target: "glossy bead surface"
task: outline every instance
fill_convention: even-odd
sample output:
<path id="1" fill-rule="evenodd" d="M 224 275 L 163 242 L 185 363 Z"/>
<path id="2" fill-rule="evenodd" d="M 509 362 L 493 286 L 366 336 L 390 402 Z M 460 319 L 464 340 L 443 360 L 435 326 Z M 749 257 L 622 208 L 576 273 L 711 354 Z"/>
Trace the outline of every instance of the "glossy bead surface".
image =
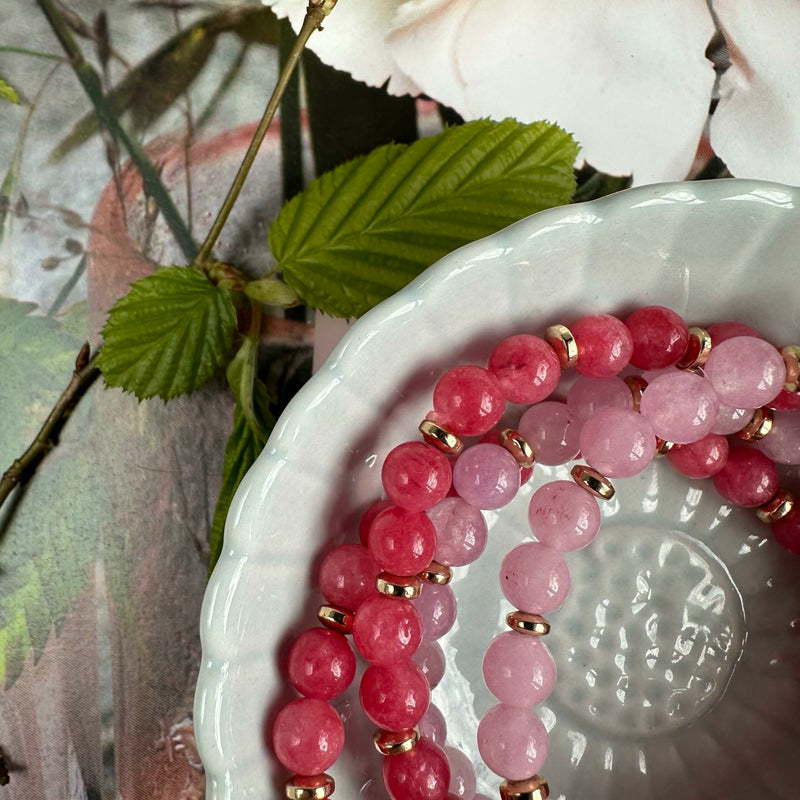
<path id="1" fill-rule="evenodd" d="M 477 783 L 477 777 L 471 761 L 461 750 L 453 747 L 444 747 L 451 773 L 449 785 L 449 791 L 452 796 L 461 800 L 473 800 Z"/>
<path id="2" fill-rule="evenodd" d="M 414 575 L 427 567 L 433 558 L 437 542 L 434 525 L 425 513 L 394 506 L 379 513 L 372 522 L 368 536 L 368 545 L 370 554 L 381 569 L 397 575 Z"/>
<path id="3" fill-rule="evenodd" d="M 597 500 L 572 481 L 552 481 L 538 488 L 531 498 L 528 510 L 528 520 L 531 530 L 538 541 L 560 551 L 570 551 L 580 549 L 593 541 L 600 527 L 601 516 Z"/>
<path id="4" fill-rule="evenodd" d="M 630 332 L 623 322 L 611 315 L 601 314 L 584 317 L 571 324 L 570 329 L 576 341 L 578 352 L 578 357 L 575 368 L 580 374 L 594 378 L 606 378 L 616 375 L 629 363 L 633 349 L 633 340 Z"/>
<path id="5" fill-rule="evenodd" d="M 536 614 L 542 614 L 560 607 L 566 599 L 571 585 L 569 570 L 561 553 L 539 542 L 524 542 L 511 550 L 502 561 L 499 575 L 502 592 L 508 601 L 520 610 Z"/>
<path id="6" fill-rule="evenodd" d="M 417 609 L 421 621 L 423 641 L 431 641 L 439 638 L 449 631 L 455 622 L 457 611 L 457 604 L 455 595 L 450 586 L 425 583 L 419 596 L 412 601 Z"/>
<path id="7" fill-rule="evenodd" d="M 375 580 L 380 569 L 365 546 L 355 544 L 344 544 L 334 549 L 327 554 L 321 563 L 318 574 L 318 580 L 320 591 L 328 602 L 353 611 L 366 599 L 375 594 Z"/>
<path id="8" fill-rule="evenodd" d="M 613 408 L 607 408 L 599 411 L 584 423 L 580 433 L 579 441 L 582 456 L 589 465 L 607 477 L 628 477 L 638 474 L 649 465 L 655 454 L 655 433 L 648 419 L 632 410 Z"/>
<path id="9" fill-rule="evenodd" d="M 710 325 L 707 329 L 712 339 L 713 346 L 716 346 L 729 339 L 741 336 L 747 336 L 760 338 L 760 334 L 751 327 L 743 323 L 735 321 L 724 321 Z"/>
<path id="10" fill-rule="evenodd" d="M 290 681 L 297 691 L 305 696 L 325 700 L 333 699 L 347 689 L 355 675 L 356 659 L 349 642 L 341 633 L 323 628 L 315 628 L 306 631 L 293 643 L 288 655 L 287 672 Z"/>
<path id="11" fill-rule="evenodd" d="M 601 409 L 608 408 L 632 409 L 633 405 L 631 391 L 623 380 L 617 376 L 600 379 L 595 379 L 579 376 L 570 388 L 567 397 L 566 404 L 573 419 L 579 422 L 583 422 Z"/>
<path id="12" fill-rule="evenodd" d="M 712 479 L 716 490 L 725 500 L 736 505 L 746 507 L 755 507 L 766 503 L 779 488 L 779 476 L 774 463 L 764 454 L 752 448 L 743 446 L 731 448 L 725 465 Z"/>
<path id="13" fill-rule="evenodd" d="M 484 433 L 496 425 L 504 411 L 505 403 L 500 385 L 492 373 L 485 369 L 477 366 L 461 366 L 452 369 L 445 373 L 436 384 L 433 394 L 433 404 L 434 410 L 444 426 L 457 435 L 474 436 Z"/>
<path id="14" fill-rule="evenodd" d="M 632 312 L 625 320 L 625 324 L 631 333 L 633 344 L 633 349 L 630 361 L 634 366 L 644 369 L 659 369 L 671 366 L 677 363 L 686 351 L 689 339 L 688 327 L 685 322 L 676 312 L 661 306 L 647 306 Z"/>
<path id="15" fill-rule="evenodd" d="M 471 563 L 479 557 L 485 549 L 487 541 L 487 525 L 480 510 L 462 498 L 453 496 L 446 498 L 426 512 L 436 531 L 437 543 L 434 557 L 436 561 L 449 566 L 459 566 Z"/>
<path id="16" fill-rule="evenodd" d="M 774 399 L 764 404 L 775 409 L 787 411 L 794 410 L 800 410 L 800 393 L 788 392 L 783 388 Z"/>
<path id="17" fill-rule="evenodd" d="M 453 487 L 466 502 L 480 509 L 496 509 L 506 505 L 515 497 L 520 485 L 520 468 L 511 454 L 499 445 L 480 443 L 465 450 L 458 458 L 453 468 Z"/>
<path id="18" fill-rule="evenodd" d="M 796 502 L 790 512 L 781 519 L 776 521 L 771 524 L 771 529 L 774 537 L 778 543 L 788 551 L 796 555 L 800 555 L 800 504 Z"/>
<path id="19" fill-rule="evenodd" d="M 367 547 L 368 541 L 369 528 L 378 514 L 395 505 L 392 501 L 384 498 L 373 503 L 364 511 L 359 522 L 359 537 L 362 544 Z"/>
<path id="20" fill-rule="evenodd" d="M 665 456 L 674 469 L 689 478 L 705 478 L 713 476 L 723 468 L 727 460 L 729 449 L 728 441 L 725 436 L 719 434 L 711 433 L 696 442 L 675 446 Z"/>
<path id="21" fill-rule="evenodd" d="M 527 708 L 542 702 L 551 694 L 556 684 L 556 665 L 549 650 L 540 638 L 511 631 L 495 636 L 485 653 L 482 666 L 485 683 L 494 696 L 502 703 L 512 706 Z"/>
<path id="22" fill-rule="evenodd" d="M 745 426 L 752 417 L 754 408 L 736 408 L 720 402 L 719 405 L 719 414 L 716 422 L 713 427 L 711 432 L 716 434 L 729 435 L 737 432 Z"/>
<path id="23" fill-rule="evenodd" d="M 656 435 L 667 441 L 683 444 L 698 440 L 711 432 L 719 414 L 719 401 L 713 388 L 705 378 L 692 372 L 670 371 L 654 378 L 645 389 L 641 400 L 640 413 L 649 420 Z"/>
<path id="24" fill-rule="evenodd" d="M 446 666 L 446 662 L 443 650 L 439 644 L 434 640 L 422 642 L 417 650 L 414 654 L 413 659 L 421 668 L 429 683 L 431 689 L 435 688 L 443 678 Z"/>
<path id="25" fill-rule="evenodd" d="M 430 700 L 430 690 L 427 680 L 418 665 L 411 660 L 406 660 L 390 664 L 373 664 L 368 667 L 362 677 L 359 689 L 359 698 L 365 714 L 376 725 L 386 730 L 397 731 L 416 726 L 426 711 Z"/>
<path id="26" fill-rule="evenodd" d="M 772 429 L 769 434 L 758 442 L 756 447 L 774 461 L 781 464 L 800 464 L 800 415 L 794 412 L 776 411 L 774 415 Z"/>
<path id="27" fill-rule="evenodd" d="M 511 780 L 522 780 L 538 772 L 546 760 L 550 748 L 546 728 L 536 714 L 530 710 L 499 704 L 490 708 L 479 724 L 477 735 L 479 751 L 487 767 L 502 777 Z"/>
<path id="28" fill-rule="evenodd" d="M 504 339 L 493 351 L 489 359 L 488 368 L 498 381 L 505 398 L 508 402 L 530 404 L 539 402 L 549 396 L 557 385 L 561 374 L 560 363 L 552 347 L 544 339 L 526 334 L 522 334 Z"/>
<path id="29" fill-rule="evenodd" d="M 369 661 L 376 664 L 390 664 L 399 660 L 411 658 L 422 640 L 422 628 L 418 613 L 412 603 L 408 600 L 392 598 L 377 594 L 362 603 L 357 609 L 353 626 L 354 642 L 360 653 Z"/>
<path id="30" fill-rule="evenodd" d="M 447 730 L 446 721 L 442 713 L 434 703 L 430 703 L 427 710 L 420 721 L 418 725 L 420 736 L 426 738 L 440 746 L 444 746 L 446 740 Z"/>
<path id="31" fill-rule="evenodd" d="M 416 747 L 404 754 L 384 758 L 382 771 L 385 786 L 392 800 L 446 800 L 449 789 L 450 771 L 446 755 L 442 748 L 425 738 L 421 738 Z"/>
<path id="32" fill-rule="evenodd" d="M 326 701 L 312 698 L 300 698 L 289 703 L 277 714 L 273 727 L 273 745 L 279 761 L 289 770 L 300 775 L 315 775 L 325 772 L 335 761 L 341 751 L 344 741 L 344 727 L 338 714 Z"/>
<path id="33" fill-rule="evenodd" d="M 435 505 L 448 494 L 452 478 L 450 465 L 447 456 L 429 445 L 419 442 L 406 442 L 396 447 L 386 456 L 381 473 L 382 483 L 388 497 L 396 505 L 414 511 L 423 511 Z"/>
<path id="34" fill-rule="evenodd" d="M 575 457 L 579 451 L 579 440 L 580 425 L 575 423 L 565 403 L 554 401 L 546 401 L 532 406 L 522 416 L 517 426 L 519 432 L 531 446 L 539 463 L 545 465 L 554 465 L 561 464 Z"/>

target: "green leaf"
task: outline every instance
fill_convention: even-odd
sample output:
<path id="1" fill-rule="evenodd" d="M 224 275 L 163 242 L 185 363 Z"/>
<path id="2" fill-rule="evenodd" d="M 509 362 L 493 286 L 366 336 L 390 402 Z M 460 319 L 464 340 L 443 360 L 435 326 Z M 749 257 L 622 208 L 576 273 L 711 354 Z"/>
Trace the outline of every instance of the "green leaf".
<path id="1" fill-rule="evenodd" d="M 242 479 L 266 444 L 268 433 L 276 423 L 270 410 L 266 389 L 261 381 L 255 381 L 253 397 L 261 433 L 256 432 L 250 424 L 242 408 L 237 404 L 234 411 L 234 428 L 226 446 L 223 470 L 223 484 L 215 509 L 210 536 L 209 572 L 213 569 L 223 548 L 224 525 L 232 499 Z"/>
<path id="2" fill-rule="evenodd" d="M 98 362 L 107 385 L 121 387 L 141 399 L 158 396 L 166 400 L 199 388 L 224 366 L 231 348 L 236 316 L 229 292 L 218 288 L 199 271 L 192 268 L 174 266 L 163 268 L 132 284 L 130 292 L 113 306 L 103 331 L 104 342 Z"/>
<path id="3" fill-rule="evenodd" d="M 17 91 L 9 84 L 0 77 L 0 97 L 4 98 L 15 104 L 19 104 L 19 97 Z"/>
<path id="4" fill-rule="evenodd" d="M 279 307 L 287 307 L 298 304 L 300 299 L 295 291 L 280 280 L 272 278 L 263 278 L 246 284 L 244 291 L 246 295 L 264 304 Z"/>
<path id="5" fill-rule="evenodd" d="M 575 187 L 573 164 L 578 150 L 573 138 L 556 126 L 541 121 L 527 126 L 510 119 L 499 123 L 480 119 L 408 145 L 387 145 L 321 176 L 283 208 L 270 230 L 270 246 L 286 281 L 306 303 L 337 317 L 358 316 L 404 286 L 431 263 L 459 246 L 496 231 L 521 218 L 542 209 L 569 202 Z"/>

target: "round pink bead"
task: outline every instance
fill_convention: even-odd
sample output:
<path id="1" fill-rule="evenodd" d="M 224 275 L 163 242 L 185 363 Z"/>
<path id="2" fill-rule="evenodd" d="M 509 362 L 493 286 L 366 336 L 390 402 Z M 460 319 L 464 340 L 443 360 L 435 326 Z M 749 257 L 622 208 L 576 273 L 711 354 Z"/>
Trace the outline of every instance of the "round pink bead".
<path id="1" fill-rule="evenodd" d="M 487 541 L 487 526 L 481 511 L 460 497 L 448 497 L 426 512 L 436 531 L 437 545 L 434 557 L 439 563 L 452 566 L 459 566 L 471 563 L 477 559 L 485 549 Z"/>
<path id="2" fill-rule="evenodd" d="M 745 336 L 728 339 L 713 347 L 704 366 L 704 373 L 722 402 L 739 407 L 759 407 L 773 400 L 783 388 L 786 375 L 786 366 L 779 351 L 763 339 Z"/>
<path id="3" fill-rule="evenodd" d="M 773 426 L 769 433 L 762 439 L 758 441 L 756 445 L 760 451 L 764 453 L 775 462 L 782 464 L 800 464 L 800 413 L 775 411 L 773 419 Z"/>
<path id="4" fill-rule="evenodd" d="M 800 555 L 800 506 L 796 503 L 788 514 L 781 519 L 771 523 L 771 527 L 773 535 L 776 540 L 780 545 L 793 554 Z"/>
<path id="5" fill-rule="evenodd" d="M 568 567 L 560 552 L 538 542 L 524 542 L 511 550 L 502 561 L 499 575 L 502 592 L 509 602 L 522 611 L 539 614 L 551 611 L 561 606 L 566 599 L 570 589 L 571 582 Z"/>
<path id="6" fill-rule="evenodd" d="M 329 700 L 339 695 L 347 689 L 355 676 L 356 659 L 350 644 L 344 635 L 335 631 L 322 628 L 315 628 L 306 631 L 298 637 L 289 650 L 287 670 L 290 681 L 298 692 L 306 696 L 323 700 Z"/>
<path id="7" fill-rule="evenodd" d="M 730 449 L 725 466 L 712 478 L 716 490 L 724 499 L 733 504 L 745 507 L 755 507 L 761 505 L 771 499 L 779 487 L 779 476 L 774 463 L 764 454 L 754 449 L 742 446 Z"/>
<path id="8" fill-rule="evenodd" d="M 500 385 L 492 373 L 485 369 L 477 366 L 461 366 L 452 369 L 445 373 L 435 386 L 433 394 L 433 402 L 434 410 L 446 428 L 459 435 L 471 436 L 480 435 L 495 426 L 504 412 L 505 402 Z"/>
<path id="9" fill-rule="evenodd" d="M 480 509 L 495 509 L 505 506 L 513 499 L 520 487 L 520 468 L 513 456 L 501 446 L 485 443 L 479 443 L 465 450 L 458 458 L 453 468 L 453 485 L 458 494 L 468 503 Z"/>
<path id="10" fill-rule="evenodd" d="M 496 377 L 507 402 L 530 404 L 543 400 L 552 393 L 559 381 L 561 373 L 560 363 L 552 347 L 541 338 L 525 334 L 521 334 L 504 340 L 492 351 L 487 368 Z"/>
<path id="11" fill-rule="evenodd" d="M 573 323 L 570 328 L 577 346 L 578 356 L 575 368 L 579 373 L 594 378 L 604 378 L 616 375 L 629 363 L 633 349 L 633 340 L 630 332 L 623 322 L 610 315 L 603 314 L 584 317 Z"/>
<path id="12" fill-rule="evenodd" d="M 457 606 L 455 594 L 449 586 L 423 583 L 421 593 L 412 601 L 417 609 L 422 625 L 422 641 L 430 641 L 440 638 L 450 630 L 456 620 Z"/>
<path id="13" fill-rule="evenodd" d="M 380 569 L 365 546 L 354 544 L 345 544 L 336 548 L 326 555 L 319 568 L 318 581 L 320 590 L 327 601 L 353 611 L 366 599 L 376 594 L 375 583 Z"/>
<path id="14" fill-rule="evenodd" d="M 433 641 L 423 641 L 417 650 L 414 654 L 413 659 L 421 668 L 427 679 L 431 689 L 435 688 L 443 678 L 446 666 L 446 662 L 443 650 L 437 642 Z"/>
<path id="15" fill-rule="evenodd" d="M 371 504 L 364 512 L 359 522 L 359 535 L 361 543 L 366 547 L 368 543 L 368 539 L 369 529 L 372 523 L 378 514 L 394 505 L 392 501 L 388 499 L 381 499 Z"/>
<path id="16" fill-rule="evenodd" d="M 370 553 L 381 569 L 397 575 L 414 575 L 427 567 L 433 558 L 436 547 L 436 533 L 432 522 L 425 513 L 393 506 L 381 512 L 373 521 L 368 536 L 368 545 Z"/>
<path id="17" fill-rule="evenodd" d="M 418 665 L 409 659 L 391 664 L 372 664 L 367 668 L 362 677 L 359 690 L 359 698 L 365 714 L 373 723 L 386 730 L 399 731 L 416 726 L 426 711 L 430 700 L 430 690 L 427 680 Z"/>
<path id="18" fill-rule="evenodd" d="M 537 462 L 544 465 L 555 465 L 562 464 L 574 458 L 579 451 L 579 440 L 580 424 L 574 424 L 572 416 L 564 402 L 546 401 L 530 407 L 521 417 L 517 429 L 534 450 Z"/>
<path id="19" fill-rule="evenodd" d="M 444 746 L 446 740 L 447 730 L 446 721 L 442 713 L 434 703 L 430 703 L 427 710 L 420 721 L 418 727 L 420 736 L 425 738 L 440 746 Z"/>
<path id="20" fill-rule="evenodd" d="M 690 478 L 705 478 L 713 476 L 723 468 L 728 458 L 729 448 L 728 442 L 725 436 L 719 434 L 711 433 L 696 442 L 675 446 L 667 452 L 667 458 L 672 467 L 682 474 Z"/>
<path id="21" fill-rule="evenodd" d="M 761 338 L 759 333 L 749 326 L 743 323 L 734 321 L 725 321 L 710 325 L 706 330 L 711 337 L 712 342 L 712 346 L 716 346 L 724 341 L 735 337 L 746 336 Z"/>
<path id="22" fill-rule="evenodd" d="M 658 376 L 649 384 L 641 397 L 640 414 L 649 420 L 656 435 L 669 442 L 683 444 L 695 441 L 710 433 L 717 420 L 719 408 L 719 401 L 713 388 L 705 378 L 692 372 L 676 371 Z"/>
<path id="23" fill-rule="evenodd" d="M 716 422 L 712 429 L 712 433 L 724 435 L 732 434 L 737 432 L 747 425 L 751 418 L 753 413 L 753 409 L 741 408 L 736 408 L 720 402 L 719 405 L 719 414 Z"/>
<path id="24" fill-rule="evenodd" d="M 517 708 L 503 704 L 499 704 L 492 707 L 480 722 L 477 733 L 478 747 L 486 766 L 501 777 L 511 780 L 522 780 L 536 774 L 545 763 L 550 748 L 546 728 L 536 714 L 529 709 Z"/>
<path id="25" fill-rule="evenodd" d="M 631 333 L 633 344 L 633 350 L 630 361 L 634 366 L 644 369 L 659 369 L 676 364 L 686 352 L 689 340 L 688 326 L 676 312 L 661 306 L 648 306 L 635 311 L 625 319 L 625 324 Z"/>
<path id="26" fill-rule="evenodd" d="M 614 408 L 600 410 L 583 424 L 579 439 L 582 456 L 589 465 L 607 477 L 628 477 L 638 474 L 648 466 L 654 457 L 656 444 L 653 427 L 647 419 L 634 411 Z"/>
<path id="27" fill-rule="evenodd" d="M 290 702 L 277 714 L 273 727 L 273 745 L 278 759 L 286 768 L 295 773 L 303 775 L 315 775 L 323 772 L 332 766 L 342 749 L 344 742 L 344 727 L 338 714 L 326 701 L 312 698 L 300 698 Z"/>
<path id="28" fill-rule="evenodd" d="M 445 455 L 433 447 L 420 442 L 406 442 L 396 447 L 387 455 L 382 468 L 381 476 L 384 489 L 389 498 L 394 504 L 413 511 L 423 511 L 435 505 L 448 494 L 451 484 L 451 470 L 449 461 Z"/>
<path id="29" fill-rule="evenodd" d="M 539 542 L 560 551 L 568 551 L 580 549 L 592 542 L 598 532 L 601 522 L 601 516 L 597 500 L 581 487 L 571 481 L 552 481 L 539 488 L 531 498 L 528 511 L 528 519 L 531 530 Z"/>
<path id="30" fill-rule="evenodd" d="M 449 790 L 452 795 L 462 800 L 473 800 L 477 783 L 477 777 L 471 761 L 461 750 L 453 747 L 443 747 L 448 759 L 451 775 L 449 785 Z"/>
<path id="31" fill-rule="evenodd" d="M 633 403 L 631 391 L 624 381 L 618 377 L 595 379 L 579 376 L 568 392 L 566 404 L 574 421 L 583 422 L 601 409 L 608 408 L 632 409 Z"/>
<path id="32" fill-rule="evenodd" d="M 421 738 L 415 747 L 405 753 L 385 757 L 383 763 L 383 777 L 386 788 L 392 800 L 447 800 L 450 777 L 450 771 L 446 754 L 440 747 L 427 739 Z"/>
<path id="33" fill-rule="evenodd" d="M 527 708 L 543 701 L 549 696 L 555 687 L 557 674 L 554 659 L 545 644 L 538 638 L 525 634 L 509 631 L 496 637 L 488 647 L 483 660 L 483 674 L 487 686 L 494 696 L 506 705 Z"/>
<path id="34" fill-rule="evenodd" d="M 422 628 L 417 610 L 410 601 L 377 594 L 362 603 L 356 610 L 353 628 L 353 636 L 354 642 L 360 653 L 369 661 L 376 664 L 390 664 L 403 659 L 410 659 L 421 642 Z"/>

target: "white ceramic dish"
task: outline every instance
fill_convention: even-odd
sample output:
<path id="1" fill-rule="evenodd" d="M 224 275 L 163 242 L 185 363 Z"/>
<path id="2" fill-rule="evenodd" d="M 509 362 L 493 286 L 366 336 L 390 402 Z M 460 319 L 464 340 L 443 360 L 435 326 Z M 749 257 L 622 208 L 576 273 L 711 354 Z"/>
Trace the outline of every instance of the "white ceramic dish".
<path id="1" fill-rule="evenodd" d="M 800 342 L 797 271 L 800 248 L 800 189 L 747 181 L 642 186 L 595 202 L 545 211 L 451 254 L 360 320 L 283 415 L 265 449 L 238 491 L 227 523 L 225 549 L 208 586 L 202 614 L 203 661 L 195 702 L 196 735 L 208 776 L 208 800 L 280 797 L 286 775 L 269 753 L 267 730 L 276 710 L 292 696 L 280 668 L 291 638 L 313 623 L 320 597 L 313 588 L 315 566 L 332 545 L 355 538 L 358 513 L 380 494 L 379 465 L 389 448 L 416 435 L 416 426 L 429 409 L 432 386 L 445 368 L 460 363 L 483 363 L 501 337 L 600 312 L 624 313 L 644 304 L 667 304 L 696 325 L 730 318 L 750 324 L 776 343 Z M 800 560 L 782 551 L 752 514 L 725 506 L 707 482 L 685 481 L 660 461 L 636 478 L 617 481 L 617 497 L 605 507 L 600 537 L 589 549 L 568 555 L 574 590 L 563 609 L 548 616 L 555 627 L 548 641 L 559 666 L 559 688 L 539 711 L 551 733 L 551 754 L 545 769 L 554 798 L 566 800 L 746 798 L 796 799 L 800 765 L 797 753 L 800 711 Z M 478 563 L 455 571 L 460 620 L 442 643 L 448 659 L 447 676 L 432 695 L 448 719 L 448 740 L 473 758 L 481 792 L 496 797 L 496 779 L 480 762 L 473 737 L 478 718 L 493 702 L 480 676 L 480 657 L 508 610 L 495 581 L 502 553 L 528 534 L 524 516 L 531 490 L 564 468 L 539 468 L 535 479 L 506 510 L 488 515 L 491 543 Z M 353 688 L 336 703 L 346 723 L 348 743 L 335 767 L 336 796 L 361 800 L 385 799 L 370 733 Z"/>

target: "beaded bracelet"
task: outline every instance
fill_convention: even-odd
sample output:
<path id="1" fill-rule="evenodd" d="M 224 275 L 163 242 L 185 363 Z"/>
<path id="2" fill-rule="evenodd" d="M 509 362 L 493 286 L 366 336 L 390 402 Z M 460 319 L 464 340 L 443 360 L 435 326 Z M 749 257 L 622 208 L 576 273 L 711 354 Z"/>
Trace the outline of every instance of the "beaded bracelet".
<path id="1" fill-rule="evenodd" d="M 344 724 L 327 701 L 342 693 L 355 677 L 356 657 L 344 634 L 350 634 L 368 664 L 358 692 L 367 717 L 378 726 L 373 742 L 384 758 L 383 777 L 392 800 L 476 799 L 474 769 L 461 751 L 445 747 L 442 715 L 429 703 L 431 690 L 443 676 L 444 657 L 436 642 L 455 622 L 456 600 L 448 585 L 453 568 L 471 563 L 482 553 L 487 536 L 482 510 L 499 509 L 511 501 L 537 461 L 552 466 L 583 457 L 571 470 L 573 481 L 551 481 L 533 493 L 527 515 L 535 540 L 521 543 L 505 556 L 500 571 L 501 590 L 515 609 L 506 616 L 510 631 L 493 639 L 482 666 L 487 687 L 500 702 L 483 717 L 477 732 L 479 752 L 489 768 L 502 777 L 501 799 L 545 800 L 549 788 L 539 772 L 548 754 L 547 732 L 532 708 L 546 698 L 555 686 L 555 663 L 541 639 L 550 629 L 543 614 L 562 606 L 570 589 L 570 575 L 562 553 L 587 546 L 597 534 L 601 516 L 597 500 L 613 497 L 612 479 L 637 475 L 660 453 L 681 473 L 692 478 L 712 477 L 716 490 L 729 503 L 752 508 L 786 550 L 800 554 L 800 508 L 780 485 L 775 463 L 800 464 L 799 374 L 800 347 L 788 346 L 779 351 L 748 327 L 735 322 L 690 329 L 675 312 L 655 305 L 635 311 L 623 321 L 601 314 L 548 328 L 543 339 L 525 333 L 502 341 L 491 354 L 487 368 L 460 365 L 445 373 L 434 389 L 433 410 L 419 427 L 424 441 L 402 443 L 387 455 L 381 471 L 386 498 L 369 507 L 360 524 L 361 544 L 345 544 L 328 553 L 319 570 L 319 585 L 326 602 L 317 613 L 323 627 L 305 631 L 290 649 L 287 674 L 303 698 L 289 702 L 277 715 L 272 733 L 276 756 L 294 775 L 287 783 L 285 796 L 299 800 L 330 797 L 335 786 L 327 773 L 344 745 Z M 530 405 L 515 429 L 495 430 L 508 402 Z M 547 400 L 569 366 L 579 373 L 563 403 Z M 617 377 L 629 364 L 643 372 Z M 464 449 L 466 437 L 482 438 Z"/>

